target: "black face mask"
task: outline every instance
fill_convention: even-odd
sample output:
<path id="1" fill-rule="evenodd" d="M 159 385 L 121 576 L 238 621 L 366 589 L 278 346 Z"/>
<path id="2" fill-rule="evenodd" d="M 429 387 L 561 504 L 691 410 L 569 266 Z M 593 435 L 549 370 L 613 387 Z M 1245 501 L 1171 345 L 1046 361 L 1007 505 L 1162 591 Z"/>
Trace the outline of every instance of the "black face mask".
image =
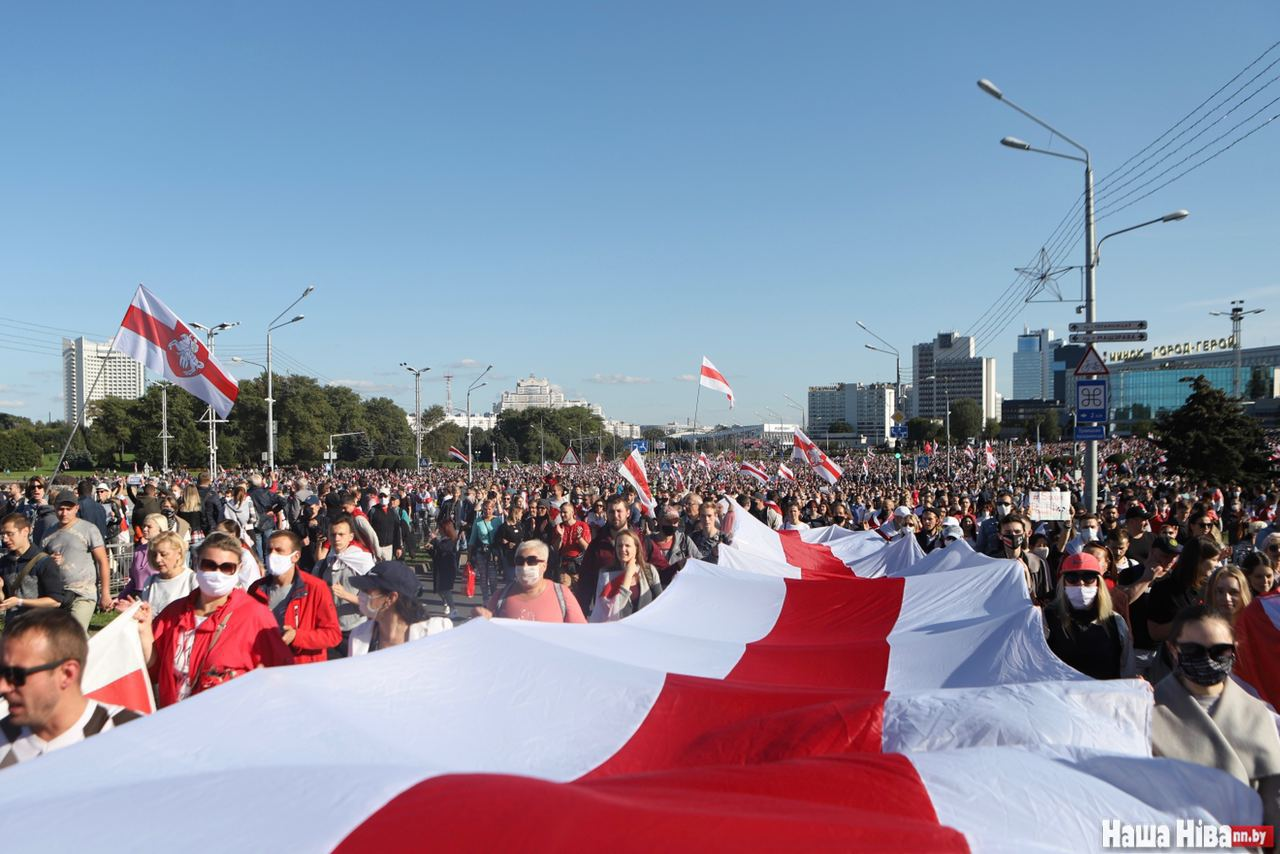
<path id="1" fill-rule="evenodd" d="M 1000 539 L 1003 544 L 1010 549 L 1021 549 L 1026 541 L 1024 535 L 1020 533 L 1012 534 L 1002 535 Z"/>
<path id="2" fill-rule="evenodd" d="M 665 535 L 669 536 L 674 534 L 677 529 L 677 526 L 672 524 L 664 524 L 660 526 L 660 531 Z"/>
<path id="3" fill-rule="evenodd" d="M 1193 683 L 1206 687 L 1216 685 L 1224 681 L 1230 676 L 1235 660 L 1235 652 L 1229 652 L 1213 657 L 1209 651 L 1197 644 L 1180 644 L 1178 660 L 1175 669 Z"/>

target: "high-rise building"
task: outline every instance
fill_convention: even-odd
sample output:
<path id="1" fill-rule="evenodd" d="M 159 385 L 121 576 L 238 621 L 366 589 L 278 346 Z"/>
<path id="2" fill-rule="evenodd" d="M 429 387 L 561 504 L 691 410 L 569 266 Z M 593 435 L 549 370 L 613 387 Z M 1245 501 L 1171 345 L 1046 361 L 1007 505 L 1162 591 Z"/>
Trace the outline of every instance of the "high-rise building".
<path id="1" fill-rule="evenodd" d="M 603 416 L 602 408 L 596 404 L 592 404 L 584 400 L 568 400 L 559 386 L 551 384 L 546 378 L 530 377 L 517 379 L 515 391 L 507 390 L 503 391 L 500 400 L 495 409 L 495 414 L 506 410 L 517 411 L 529 408 L 565 408 L 579 406 L 586 408 L 594 414 Z"/>
<path id="2" fill-rule="evenodd" d="M 1013 355 L 1013 398 L 1025 400 L 1044 400 L 1053 398 L 1054 370 L 1053 352 L 1057 341 L 1052 330 L 1044 329 L 1029 331 L 1024 328 L 1024 333 L 1018 335 L 1016 349 Z"/>
<path id="3" fill-rule="evenodd" d="M 109 396 L 131 399 L 141 398 L 145 390 L 144 366 L 125 354 L 111 350 L 111 344 L 93 342 L 82 337 L 75 339 L 62 339 L 64 418 L 68 424 L 75 424 L 81 417 L 86 395 L 92 386 L 92 393 L 88 398 L 90 402 Z M 91 424 L 92 418 L 85 418 L 84 426 Z"/>
<path id="4" fill-rule="evenodd" d="M 884 383 L 866 385 L 851 383 L 837 383 L 819 386 L 810 386 L 808 390 L 808 431 L 816 436 L 828 431 L 832 422 L 845 421 L 854 428 L 854 432 L 874 442 L 882 442 L 889 437 L 895 401 L 894 384 Z"/>
<path id="5" fill-rule="evenodd" d="M 975 356 L 976 346 L 972 336 L 962 336 L 953 331 L 938 334 L 934 341 L 913 345 L 913 391 L 911 397 L 911 413 L 913 417 L 922 417 L 941 420 L 945 417 L 948 397 L 953 404 L 955 400 L 966 398 L 975 400 L 981 408 L 984 419 L 998 419 L 1000 415 L 996 389 L 996 362 L 994 358 Z"/>

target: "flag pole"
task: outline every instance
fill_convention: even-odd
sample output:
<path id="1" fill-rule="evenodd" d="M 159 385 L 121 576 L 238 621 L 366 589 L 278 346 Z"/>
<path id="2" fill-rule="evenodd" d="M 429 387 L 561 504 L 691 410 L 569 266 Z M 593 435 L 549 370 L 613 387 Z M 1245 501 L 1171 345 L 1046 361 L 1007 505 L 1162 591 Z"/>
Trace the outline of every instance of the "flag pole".
<path id="1" fill-rule="evenodd" d="M 102 362 L 93 382 L 86 393 L 79 409 L 79 416 L 63 448 L 60 456 L 50 477 L 56 477 L 60 471 L 74 437 L 85 419 L 88 402 L 100 379 L 111 357 L 119 331 L 123 324 L 123 319 L 121 325 L 113 336 L 109 345 L 107 355 Z"/>
<path id="2" fill-rule="evenodd" d="M 695 407 L 693 419 L 693 452 L 697 452 L 697 420 L 700 401 L 701 379 L 699 378 L 695 403 Z"/>

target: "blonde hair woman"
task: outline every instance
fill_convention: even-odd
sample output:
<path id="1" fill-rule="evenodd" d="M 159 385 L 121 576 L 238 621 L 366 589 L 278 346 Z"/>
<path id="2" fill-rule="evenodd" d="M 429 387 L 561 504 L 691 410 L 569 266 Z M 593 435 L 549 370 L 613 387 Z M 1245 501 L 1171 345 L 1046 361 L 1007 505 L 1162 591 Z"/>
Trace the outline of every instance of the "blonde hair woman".
<path id="1" fill-rule="evenodd" d="M 590 617 L 590 622 L 607 622 L 622 619 L 648 605 L 663 589 L 657 572 L 644 559 L 644 545 L 639 536 L 628 528 L 614 535 L 614 545 L 617 562 L 614 569 L 601 574 L 602 587 L 597 597 L 596 605 Z"/>
<path id="2" fill-rule="evenodd" d="M 1214 572 L 1208 581 L 1205 604 L 1228 619 L 1234 625 L 1238 615 L 1251 601 L 1253 597 L 1247 578 L 1239 567 L 1229 564 Z"/>
<path id="3" fill-rule="evenodd" d="M 1102 567 L 1095 556 L 1086 551 L 1063 558 L 1053 600 L 1043 613 L 1048 646 L 1063 662 L 1084 674 L 1097 679 L 1113 679 L 1135 676 L 1137 669 L 1131 634 L 1124 619 L 1114 611 L 1108 589 L 1102 578 Z"/>

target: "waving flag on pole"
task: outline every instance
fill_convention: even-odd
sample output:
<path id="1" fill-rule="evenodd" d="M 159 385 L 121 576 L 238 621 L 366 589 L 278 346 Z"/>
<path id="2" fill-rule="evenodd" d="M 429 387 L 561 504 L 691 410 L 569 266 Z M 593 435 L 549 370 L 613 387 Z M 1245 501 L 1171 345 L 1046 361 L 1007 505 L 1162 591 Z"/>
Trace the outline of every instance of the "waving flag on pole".
<path id="1" fill-rule="evenodd" d="M 675 462 L 672 467 L 674 472 L 674 478 L 676 490 L 683 493 L 686 489 L 686 484 L 681 465 L 677 462 Z"/>
<path id="2" fill-rule="evenodd" d="M 709 472 L 710 468 L 709 460 L 705 452 L 700 452 L 697 460 L 696 465 L 700 466 Z"/>
<path id="3" fill-rule="evenodd" d="M 619 467 L 620 474 L 635 488 L 641 502 L 644 513 L 651 517 L 655 516 L 656 502 L 650 489 L 643 458 L 637 449 L 633 449 L 630 455 L 626 457 Z"/>
<path id="4" fill-rule="evenodd" d="M 728 399 L 730 410 L 734 404 L 734 394 L 726 379 L 715 367 L 707 357 L 703 356 L 700 377 L 700 385 L 724 393 Z"/>
<path id="5" fill-rule="evenodd" d="M 986 467 L 990 470 L 994 471 L 997 467 L 997 461 L 991 445 L 988 441 L 985 446 L 985 455 Z"/>
<path id="6" fill-rule="evenodd" d="M 450 446 L 448 450 L 448 456 L 457 461 L 463 464 L 470 464 L 470 459 L 466 454 L 454 446 Z"/>
<path id="7" fill-rule="evenodd" d="M 811 440 L 799 428 L 795 428 L 793 435 L 793 455 L 798 452 L 802 453 L 803 457 L 809 464 L 814 473 L 830 484 L 835 484 L 843 474 L 843 470 L 835 463 Z"/>
<path id="8" fill-rule="evenodd" d="M 792 470 L 783 463 L 779 463 L 778 470 L 778 475 L 779 477 L 788 481 L 794 482 L 796 478 Z"/>
<path id="9" fill-rule="evenodd" d="M 749 461 L 744 460 L 739 467 L 739 473 L 747 475 L 754 478 L 763 485 L 768 483 L 769 477 L 763 468 Z"/>
<path id="10" fill-rule="evenodd" d="M 187 391 L 212 407 L 219 417 L 227 418 L 238 396 L 238 384 L 209 353 L 207 348 L 182 320 L 144 286 L 139 285 L 115 339 L 114 349 L 141 363 L 148 369 Z"/>

